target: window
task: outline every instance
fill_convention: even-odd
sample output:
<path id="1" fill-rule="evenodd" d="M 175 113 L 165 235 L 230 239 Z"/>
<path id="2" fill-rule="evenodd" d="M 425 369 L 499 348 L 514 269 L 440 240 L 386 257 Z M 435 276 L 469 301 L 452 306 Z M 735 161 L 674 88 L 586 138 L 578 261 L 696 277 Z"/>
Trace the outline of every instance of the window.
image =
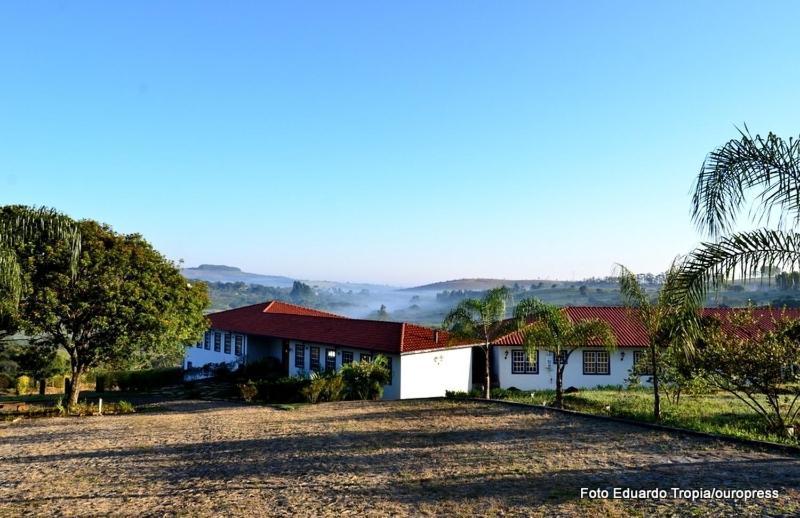
<path id="1" fill-rule="evenodd" d="M 648 358 L 647 351 L 643 350 L 635 350 L 633 353 L 633 365 L 634 373 L 641 376 L 651 376 L 652 372 L 651 365 L 647 358 Z"/>
<path id="2" fill-rule="evenodd" d="M 342 351 L 342 364 L 344 365 L 349 364 L 353 362 L 353 352 L 351 351 Z"/>
<path id="3" fill-rule="evenodd" d="M 386 355 L 387 363 L 387 367 L 389 374 L 389 380 L 387 384 L 388 385 L 392 385 L 393 371 L 393 362 L 391 357 L 387 356 Z"/>
<path id="4" fill-rule="evenodd" d="M 231 354 L 232 342 L 232 337 L 230 333 L 225 333 L 224 340 L 224 353 L 227 354 Z"/>
<path id="5" fill-rule="evenodd" d="M 204 337 L 204 347 L 206 350 L 210 350 L 211 346 L 212 333 L 207 331 Z"/>
<path id="6" fill-rule="evenodd" d="M 520 349 L 516 350 L 512 350 L 512 362 L 511 366 L 512 374 L 538 374 L 538 350 L 534 356 L 533 361 L 529 361 L 528 355 L 525 350 Z"/>
<path id="7" fill-rule="evenodd" d="M 222 333 L 218 332 L 214 333 L 214 351 L 216 352 L 220 352 L 221 350 L 222 337 Z"/>
<path id="8" fill-rule="evenodd" d="M 234 351 L 236 356 L 242 356 L 243 354 L 243 347 L 244 337 L 241 335 L 235 335 L 234 340 Z"/>
<path id="9" fill-rule="evenodd" d="M 310 346 L 310 371 L 320 371 L 320 348 L 315 346 Z"/>
<path id="10" fill-rule="evenodd" d="M 203 340 L 199 341 L 198 342 L 196 345 L 197 348 L 203 348 L 203 343 L 205 339 L 205 337 Z"/>
<path id="11" fill-rule="evenodd" d="M 370 353 L 360 353 L 359 357 L 360 361 L 372 362 L 372 354 Z"/>
<path id="12" fill-rule="evenodd" d="M 336 353 L 335 349 L 326 349 L 325 370 L 332 371 L 336 370 Z"/>
<path id="13" fill-rule="evenodd" d="M 305 345 L 303 344 L 296 343 L 294 352 L 295 352 L 294 360 L 296 369 L 305 370 Z"/>
<path id="14" fill-rule="evenodd" d="M 583 351 L 583 374 L 588 375 L 606 375 L 610 374 L 610 362 L 609 353 L 606 351 Z"/>

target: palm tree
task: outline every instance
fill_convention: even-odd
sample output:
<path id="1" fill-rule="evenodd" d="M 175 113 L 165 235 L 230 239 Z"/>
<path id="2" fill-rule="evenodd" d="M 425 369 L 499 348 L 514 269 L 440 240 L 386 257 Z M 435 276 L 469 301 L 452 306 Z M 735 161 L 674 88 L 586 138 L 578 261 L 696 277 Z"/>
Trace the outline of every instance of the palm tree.
<path id="1" fill-rule="evenodd" d="M 692 217 L 699 228 L 718 241 L 704 243 L 685 260 L 675 284 L 676 292 L 698 303 L 702 302 L 709 287 L 716 288 L 734 277 L 753 278 L 774 267 L 793 268 L 800 266 L 800 235 L 792 230 L 800 221 L 800 139 L 789 138 L 788 142 L 771 133 L 765 138 L 758 135 L 752 137 L 746 125 L 738 139 L 734 139 L 709 154 L 700 171 L 692 200 Z M 753 191 L 755 203 L 750 211 L 752 222 L 769 224 L 771 218 L 777 218 L 777 229 L 764 228 L 731 234 L 720 238 L 722 234 L 730 232 L 740 212 L 748 202 L 747 191 Z"/>
<path id="2" fill-rule="evenodd" d="M 563 408 L 563 372 L 570 356 L 575 350 L 588 345 L 612 349 L 616 347 L 616 339 L 609 324 L 599 319 L 588 319 L 572 321 L 563 309 L 543 302 L 534 298 L 527 298 L 519 302 L 514 313 L 518 328 L 523 335 L 526 351 L 529 358 L 534 358 L 540 349 L 553 354 L 556 371 L 556 397 L 554 407 Z"/>
<path id="3" fill-rule="evenodd" d="M 47 242 L 62 239 L 67 240 L 72 246 L 71 267 L 73 276 L 77 275 L 77 264 L 81 241 L 77 227 L 71 219 L 51 209 L 45 208 L 32 208 L 21 206 L 7 206 L 0 209 L 0 339 L 11 330 L 5 328 L 11 324 L 11 317 L 16 313 L 22 289 L 22 274 L 15 249 L 32 240 Z"/>
<path id="4" fill-rule="evenodd" d="M 626 306 L 630 308 L 632 314 L 643 327 L 648 338 L 648 352 L 647 359 L 650 364 L 654 399 L 653 413 L 655 422 L 661 420 L 660 395 L 660 355 L 668 346 L 679 347 L 680 352 L 686 356 L 692 353 L 693 338 L 697 329 L 697 310 L 691 299 L 684 299 L 677 295 L 674 287 L 679 275 L 679 269 L 675 261 L 666 273 L 664 283 L 654 298 L 651 298 L 634 273 L 622 265 L 617 265 L 621 296 Z"/>
<path id="5" fill-rule="evenodd" d="M 508 330 L 508 323 L 505 319 L 507 303 L 509 298 L 509 290 L 504 286 L 489 290 L 482 299 L 469 298 L 461 301 L 456 307 L 447 314 L 443 322 L 443 328 L 447 329 L 454 340 L 478 340 L 485 355 L 485 399 L 491 399 L 491 383 L 490 350 L 492 341 L 503 334 Z"/>

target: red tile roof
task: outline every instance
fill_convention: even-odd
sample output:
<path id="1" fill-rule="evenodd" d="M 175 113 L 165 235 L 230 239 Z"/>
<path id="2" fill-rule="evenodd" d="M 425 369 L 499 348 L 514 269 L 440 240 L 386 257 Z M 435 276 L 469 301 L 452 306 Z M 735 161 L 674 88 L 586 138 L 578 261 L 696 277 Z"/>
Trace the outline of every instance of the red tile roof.
<path id="1" fill-rule="evenodd" d="M 575 306 L 569 306 L 563 308 L 572 321 L 596 318 L 607 322 L 612 328 L 619 347 L 643 347 L 647 345 L 648 338 L 644 328 L 629 308 L 617 306 L 607 307 Z M 781 310 L 777 309 L 759 308 L 753 310 L 760 331 L 767 331 L 774 328 L 774 322 L 783 318 L 800 319 L 800 310 L 796 309 Z M 493 345 L 523 345 L 523 339 L 521 331 L 514 331 L 503 336 L 494 341 Z M 742 311 L 742 308 L 706 308 L 702 310 L 703 316 L 714 316 L 723 317 L 735 311 Z M 726 318 L 722 318 L 723 326 L 729 325 Z"/>
<path id="2" fill-rule="evenodd" d="M 407 323 L 353 319 L 292 305 L 272 301 L 211 314 L 209 316 L 212 328 L 255 335 L 297 340 L 307 342 L 351 347 L 390 353 L 396 353 L 441 348 L 449 345 L 447 333 L 429 328 Z"/>
<path id="3" fill-rule="evenodd" d="M 273 300 L 266 303 L 266 305 L 263 310 L 264 313 L 275 313 L 301 315 L 337 318 L 348 318 L 341 315 L 305 307 L 276 300 Z"/>

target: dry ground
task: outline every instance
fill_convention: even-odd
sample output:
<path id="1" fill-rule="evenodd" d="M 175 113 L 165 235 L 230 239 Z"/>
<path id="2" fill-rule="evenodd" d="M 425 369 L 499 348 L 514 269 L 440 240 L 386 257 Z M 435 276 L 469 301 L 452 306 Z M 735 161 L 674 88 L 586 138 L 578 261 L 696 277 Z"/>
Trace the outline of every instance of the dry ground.
<path id="1" fill-rule="evenodd" d="M 339 403 L 305 406 L 292 410 L 207 402 L 169 402 L 157 411 L 123 416 L 35 419 L 0 428 L 0 514 L 127 515 L 421 515 L 611 515 L 690 514 L 783 515 L 800 514 L 800 458 L 786 454 L 761 452 L 724 443 L 667 434 L 619 424 L 489 404 L 443 401 Z M 580 499 L 580 487 L 779 489 L 779 499 L 693 503 L 685 500 L 593 501 Z"/>

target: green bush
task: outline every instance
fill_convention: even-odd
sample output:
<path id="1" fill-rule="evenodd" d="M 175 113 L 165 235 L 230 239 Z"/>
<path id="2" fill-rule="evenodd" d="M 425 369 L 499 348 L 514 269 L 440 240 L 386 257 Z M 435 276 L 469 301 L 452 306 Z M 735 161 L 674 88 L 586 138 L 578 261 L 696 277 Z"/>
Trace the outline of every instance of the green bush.
<path id="1" fill-rule="evenodd" d="M 258 388 L 253 381 L 248 381 L 245 383 L 236 384 L 242 399 L 247 402 L 250 402 L 254 400 L 258 394 Z"/>
<path id="2" fill-rule="evenodd" d="M 114 371 L 108 372 L 97 372 L 95 375 L 96 383 L 103 386 L 104 390 L 111 390 L 117 388 L 122 391 L 145 391 L 166 386 L 181 384 L 183 379 L 183 370 L 179 367 L 174 368 L 161 368 L 142 370 Z"/>
<path id="3" fill-rule="evenodd" d="M 386 357 L 379 355 L 372 361 L 364 361 L 354 362 L 343 366 L 340 372 L 345 385 L 345 394 L 347 399 L 364 400 L 372 400 L 379 399 L 383 393 L 383 386 L 391 381 Z"/>
<path id="4" fill-rule="evenodd" d="M 473 389 L 468 392 L 464 391 L 451 391 L 449 390 L 445 392 L 445 397 L 452 399 L 460 399 L 479 398 L 483 396 L 480 391 L 476 389 Z"/>
<path id="5" fill-rule="evenodd" d="M 344 398 L 345 392 L 345 386 L 344 381 L 341 375 L 334 372 L 327 371 L 323 373 L 313 373 L 310 379 L 310 382 L 302 391 L 303 396 L 311 403 L 340 401 Z"/>
<path id="6" fill-rule="evenodd" d="M 276 380 L 285 376 L 283 367 L 279 359 L 271 357 L 265 357 L 265 358 L 243 365 L 240 369 L 236 371 L 237 375 L 244 379 L 272 380 Z"/>
<path id="7" fill-rule="evenodd" d="M 31 378 L 27 376 L 23 375 L 16 378 L 15 383 L 15 389 L 17 395 L 23 395 L 27 394 L 30 388 Z"/>
<path id="8" fill-rule="evenodd" d="M 8 374 L 4 372 L 0 372 L 0 390 L 5 390 L 11 387 L 14 383 L 14 379 Z"/>
<path id="9" fill-rule="evenodd" d="M 122 400 L 117 402 L 113 409 L 113 413 L 124 414 L 134 413 L 135 409 L 134 405 L 127 401 Z"/>
<path id="10" fill-rule="evenodd" d="M 296 403 L 305 401 L 306 399 L 303 395 L 303 390 L 311 383 L 310 379 L 302 377 L 284 377 L 273 380 L 264 380 L 256 382 L 256 386 L 258 391 L 258 399 L 266 402 L 277 403 Z"/>

